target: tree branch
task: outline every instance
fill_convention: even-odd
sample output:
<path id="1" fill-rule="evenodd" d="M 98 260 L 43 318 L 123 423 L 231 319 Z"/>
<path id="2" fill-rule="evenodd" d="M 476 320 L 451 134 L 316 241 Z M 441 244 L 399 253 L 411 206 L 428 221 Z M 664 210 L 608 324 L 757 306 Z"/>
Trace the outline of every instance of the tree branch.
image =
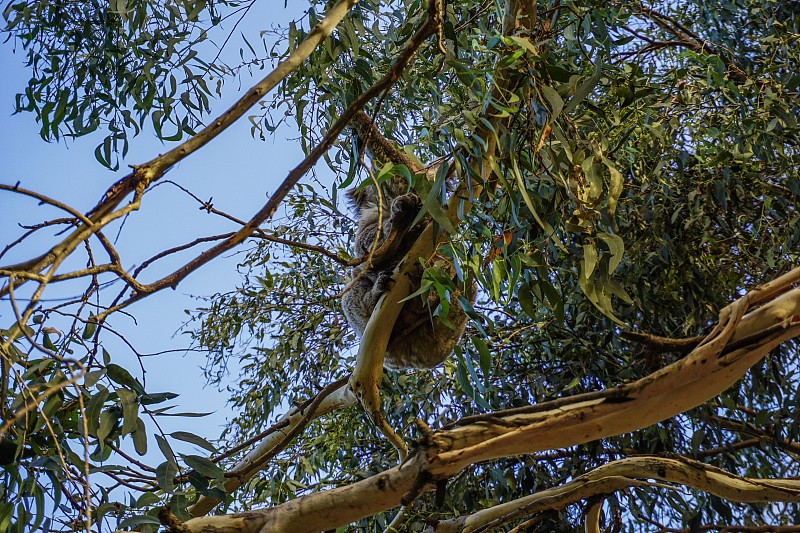
<path id="1" fill-rule="evenodd" d="M 277 422 L 270 429 L 258 446 L 245 456 L 228 474 L 223 487 L 226 493 L 230 493 L 237 489 L 248 480 L 264 466 L 264 458 L 272 456 L 281 449 L 312 420 L 333 411 L 356 405 L 356 399 L 346 384 L 346 378 L 330 384 L 305 405 L 292 408 Z M 220 499 L 203 496 L 188 510 L 192 516 L 197 517 L 207 514 L 219 503 Z"/>
<path id="2" fill-rule="evenodd" d="M 256 231 L 258 227 L 272 216 L 287 195 L 298 182 L 317 162 L 332 145 L 356 112 L 362 109 L 371 100 L 394 84 L 400 76 L 426 38 L 435 32 L 434 24 L 427 20 L 408 41 L 386 74 L 357 98 L 331 127 L 322 140 L 299 165 L 292 169 L 268 201 L 242 228 L 227 239 L 202 253 L 177 270 L 161 279 L 146 286 L 146 291 L 138 292 L 120 303 L 111 307 L 98 315 L 98 320 L 103 320 L 110 314 L 164 288 L 175 286 L 193 271 L 247 239 Z"/>
<path id="3" fill-rule="evenodd" d="M 619 460 L 597 468 L 563 485 L 481 511 L 468 516 L 440 522 L 427 531 L 437 533 L 476 533 L 486 526 L 495 526 L 546 510 L 558 509 L 596 495 L 607 494 L 632 486 L 647 486 L 652 484 L 642 480 L 651 479 L 680 484 L 736 502 L 800 502 L 800 479 L 759 479 L 739 477 L 721 469 L 682 457 L 641 456 Z M 422 449 L 413 454 L 407 462 L 388 471 L 348 486 L 304 496 L 273 508 L 234 515 L 197 518 L 181 524 L 178 530 L 189 533 L 210 530 L 224 531 L 235 526 L 237 533 L 255 533 L 260 531 L 301 533 L 332 529 L 397 505 L 405 493 L 421 479 L 426 479 L 426 469 L 431 450 Z"/>
<path id="4" fill-rule="evenodd" d="M 195 136 L 171 150 L 141 165 L 133 167 L 134 171 L 118 181 L 109 188 L 98 203 L 89 212 L 87 216 L 91 223 L 87 221 L 58 244 L 41 256 L 6 268 L 7 270 L 37 272 L 53 264 L 57 257 L 68 255 L 98 227 L 102 227 L 118 216 L 111 216 L 114 210 L 128 195 L 135 192 L 138 198 L 148 186 L 162 177 L 167 170 L 205 145 L 243 116 L 255 104 L 308 58 L 318 45 L 326 39 L 357 2 L 357 0 L 339 0 L 329 11 L 326 17 L 315 26 L 301 43 L 271 72 L 251 89 L 231 107 Z M 138 207 L 137 197 L 133 202 Z"/>
<path id="5" fill-rule="evenodd" d="M 403 259 L 397 266 L 393 274 L 394 283 L 390 290 L 381 297 L 368 322 L 361 340 L 356 365 L 349 384 L 373 422 L 394 446 L 402 460 L 408 451 L 406 445 L 389 425 L 382 413 L 380 400 L 379 385 L 382 379 L 385 353 L 393 327 L 403 307 L 403 300 L 413 291 L 408 274 L 420 258 L 430 259 L 438 245 L 446 237 L 441 232 L 435 237 L 430 223 L 421 234 Z M 475 174 L 486 179 L 491 173 L 491 163 L 497 147 L 496 129 L 501 119 L 489 113 L 487 104 L 486 116 L 476 132 L 476 136 L 485 140 L 480 165 L 473 160 L 473 164 L 481 167 L 473 169 Z M 463 181 L 448 201 L 448 219 L 458 222 L 460 214 L 467 212 L 472 208 L 468 198 L 478 197 L 482 189 L 481 179 Z M 519 21 L 528 19 L 530 15 L 519 15 L 519 11 L 526 13 L 531 9 L 525 2 L 515 1 L 506 6 L 506 13 L 502 32 L 507 35 L 516 30 Z M 512 83 L 499 68 L 495 77 L 498 81 L 492 90 L 492 100 L 499 99 L 513 87 Z"/>
<path id="6" fill-rule="evenodd" d="M 576 478 L 571 482 L 477 512 L 471 515 L 441 522 L 427 531 L 431 533 L 476 533 L 485 531 L 486 527 L 495 528 L 513 520 L 517 520 L 546 510 L 559 509 L 594 496 L 608 494 L 633 486 L 648 486 L 642 480 L 653 479 L 682 485 L 713 494 L 730 501 L 745 502 L 800 502 L 800 479 L 757 479 L 740 477 L 718 468 L 676 455 L 671 457 L 645 456 L 622 459 L 599 467 Z M 593 506 L 587 516 L 586 533 L 600 530 L 596 525 L 600 514 L 592 515 Z"/>

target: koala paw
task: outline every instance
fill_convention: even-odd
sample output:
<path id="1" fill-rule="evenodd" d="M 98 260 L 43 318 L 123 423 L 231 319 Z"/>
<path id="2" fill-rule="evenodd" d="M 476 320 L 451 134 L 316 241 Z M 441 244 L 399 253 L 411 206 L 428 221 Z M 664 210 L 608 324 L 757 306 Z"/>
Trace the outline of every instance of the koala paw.
<path id="1" fill-rule="evenodd" d="M 394 214 L 401 213 L 415 216 L 421 207 L 421 202 L 419 197 L 415 194 L 405 194 L 394 199 L 392 203 L 392 211 Z"/>
<path id="2" fill-rule="evenodd" d="M 374 289 L 382 293 L 387 291 L 390 289 L 394 282 L 391 272 L 385 271 L 387 272 L 380 272 L 377 276 L 375 282 Z"/>

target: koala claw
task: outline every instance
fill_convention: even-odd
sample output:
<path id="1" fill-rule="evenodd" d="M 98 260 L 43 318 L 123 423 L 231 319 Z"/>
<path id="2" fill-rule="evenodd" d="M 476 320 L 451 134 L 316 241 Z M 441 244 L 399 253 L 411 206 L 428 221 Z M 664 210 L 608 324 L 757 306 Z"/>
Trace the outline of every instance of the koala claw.
<path id="1" fill-rule="evenodd" d="M 390 272 L 380 272 L 377 277 L 375 283 L 375 289 L 382 293 L 388 291 L 394 283 L 394 280 Z"/>
<path id="2" fill-rule="evenodd" d="M 394 199 L 392 203 L 392 213 L 412 213 L 416 215 L 422 205 L 419 198 L 416 194 L 405 194 Z"/>

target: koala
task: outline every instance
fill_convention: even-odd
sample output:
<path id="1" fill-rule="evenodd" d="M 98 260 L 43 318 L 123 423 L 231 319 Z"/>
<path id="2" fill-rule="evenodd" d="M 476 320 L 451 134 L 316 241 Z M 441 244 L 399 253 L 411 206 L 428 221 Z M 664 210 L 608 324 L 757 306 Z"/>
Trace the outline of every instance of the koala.
<path id="1" fill-rule="evenodd" d="M 403 258 L 426 225 L 427 221 L 412 225 L 421 207 L 421 200 L 414 192 L 404 193 L 405 183 L 390 183 L 383 185 L 383 217 L 379 226 L 378 194 L 372 187 L 348 191 L 347 196 L 358 220 L 355 236 L 355 251 L 358 256 L 367 255 L 375 244 L 376 248 L 370 264 L 361 264 L 350 270 L 354 285 L 342 296 L 342 306 L 346 319 L 360 338 L 381 295 L 391 287 L 393 270 Z M 384 366 L 390 369 L 427 368 L 435 367 L 447 358 L 465 330 L 467 316 L 454 297 L 446 317 L 452 328 L 431 314 L 439 303 L 438 295 L 432 293 L 406 301 L 392 331 L 385 355 Z M 422 268 L 411 271 L 412 291 L 419 288 L 422 276 Z M 467 290 L 467 298 L 474 302 L 475 292 L 474 280 Z"/>

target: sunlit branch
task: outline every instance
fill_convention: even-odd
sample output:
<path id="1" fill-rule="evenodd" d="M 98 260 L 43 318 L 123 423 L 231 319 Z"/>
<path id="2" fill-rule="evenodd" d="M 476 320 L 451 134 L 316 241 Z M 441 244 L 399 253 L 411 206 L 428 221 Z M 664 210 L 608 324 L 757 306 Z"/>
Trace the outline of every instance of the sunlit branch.
<path id="1" fill-rule="evenodd" d="M 223 487 L 226 493 L 233 492 L 254 475 L 272 458 L 289 444 L 293 438 L 303 430 L 310 421 L 330 412 L 355 405 L 357 400 L 346 385 L 346 377 L 327 386 L 313 398 L 302 405 L 291 409 L 265 432 L 258 436 L 259 445 L 251 451 L 233 468 L 226 475 L 227 479 Z M 205 515 L 219 503 L 219 499 L 202 495 L 199 500 L 189 509 L 191 515 L 196 517 Z M 234 450 L 222 455 L 220 459 L 244 448 L 238 445 Z"/>
<path id="2" fill-rule="evenodd" d="M 73 232 L 53 248 L 41 256 L 6 268 L 8 270 L 38 272 L 55 263 L 59 258 L 72 253 L 79 243 L 87 238 L 91 233 L 139 206 L 139 202 L 143 193 L 152 183 L 161 178 L 166 171 L 177 163 L 201 148 L 238 120 L 265 95 L 306 60 L 321 42 L 327 38 L 355 4 L 358 0 L 341 0 L 328 10 L 328 15 L 312 29 L 301 43 L 271 72 L 251 89 L 231 107 L 196 135 L 175 148 L 142 165 L 135 166 L 133 172 L 118 181 L 108 189 L 98 204 L 90 210 L 82 227 Z M 114 212 L 118 205 L 131 193 L 135 193 L 133 201 L 124 209 Z"/>
<path id="3" fill-rule="evenodd" d="M 511 521 L 521 519 L 546 510 L 559 509 L 594 496 L 609 494 L 633 486 L 647 487 L 652 484 L 644 480 L 657 480 L 685 486 L 719 496 L 729 501 L 746 502 L 782 501 L 800 502 L 800 480 L 790 479 L 759 479 L 739 477 L 721 469 L 679 456 L 641 456 L 618 460 L 599 467 L 560 486 L 483 510 L 470 515 L 440 522 L 428 531 L 432 533 L 477 533 L 491 530 Z M 586 518 L 586 533 L 599 531 L 599 504 L 591 505 Z"/>

